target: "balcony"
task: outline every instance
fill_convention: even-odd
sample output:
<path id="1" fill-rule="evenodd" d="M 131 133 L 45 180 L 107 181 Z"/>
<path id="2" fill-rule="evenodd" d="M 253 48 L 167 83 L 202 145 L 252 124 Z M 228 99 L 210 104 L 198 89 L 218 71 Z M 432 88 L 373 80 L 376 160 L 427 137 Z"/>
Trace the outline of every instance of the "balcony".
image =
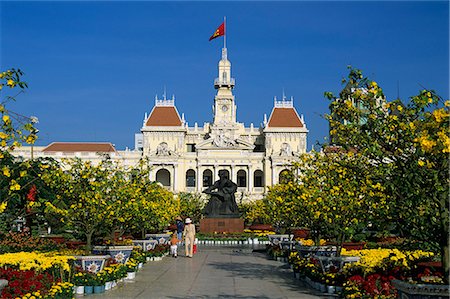
<path id="1" fill-rule="evenodd" d="M 222 86 L 234 87 L 235 83 L 235 79 L 233 78 L 232 78 L 229 80 L 224 80 L 217 78 L 214 80 L 214 84 L 215 88 L 224 87 Z"/>

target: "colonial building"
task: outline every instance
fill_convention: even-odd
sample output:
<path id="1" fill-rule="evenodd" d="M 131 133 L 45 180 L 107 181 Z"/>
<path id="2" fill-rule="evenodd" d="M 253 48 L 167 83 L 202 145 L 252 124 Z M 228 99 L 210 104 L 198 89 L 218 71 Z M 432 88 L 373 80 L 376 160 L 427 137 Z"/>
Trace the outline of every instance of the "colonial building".
<path id="1" fill-rule="evenodd" d="M 137 144 L 142 148 L 143 156 L 148 157 L 153 167 L 151 177 L 174 191 L 200 192 L 217 179 L 219 170 L 226 170 L 231 180 L 237 183 L 241 198 L 261 198 L 267 187 L 278 183 L 280 174 L 292 160 L 296 159 L 298 155 L 306 152 L 307 130 L 303 117 L 299 115 L 293 105 L 293 99 L 288 100 L 283 96 L 281 102 L 274 98 L 274 106 L 268 120 L 264 117 L 263 126 L 256 128 L 252 125 L 246 127 L 236 119 L 236 105 L 233 89 L 236 81 L 231 75 L 231 64 L 227 57 L 227 48 L 222 48 L 222 58 L 218 64 L 218 76 L 214 81 L 214 86 L 217 91 L 214 101 L 212 122 L 199 126 L 189 127 L 184 118 L 184 114 L 180 115 L 176 107 L 174 98 L 155 99 L 155 105 L 148 116 L 146 115 L 141 131 L 142 135 L 137 137 Z"/>
<path id="2" fill-rule="evenodd" d="M 288 100 L 283 96 L 281 100 L 274 99 L 274 105 L 269 118 L 264 115 L 264 121 L 261 127 L 246 127 L 236 119 L 236 105 L 233 89 L 236 81 L 231 75 L 231 64 L 227 57 L 227 48 L 222 48 L 222 57 L 218 64 L 218 76 L 214 81 L 214 87 L 217 91 L 214 101 L 212 122 L 199 127 L 196 122 L 193 127 L 188 126 L 183 113 L 181 117 L 176 107 L 174 96 L 170 99 L 156 97 L 154 106 L 150 113 L 145 116 L 141 132 L 135 136 L 135 150 L 117 151 L 112 144 L 92 143 L 54 143 L 46 147 L 33 147 L 34 156 L 49 156 L 59 159 L 65 157 L 77 157 L 89 160 L 98 160 L 102 158 L 96 153 L 107 153 L 113 160 L 119 160 L 128 165 L 133 165 L 142 157 L 147 157 L 152 165 L 151 178 L 175 192 L 200 192 L 219 178 L 219 170 L 226 170 L 230 179 L 238 184 L 237 200 L 261 198 L 268 187 L 278 183 L 280 175 L 287 165 L 306 150 L 308 130 L 302 115 L 300 116 L 293 105 L 293 99 Z M 32 152 L 28 146 L 16 152 L 26 157 Z"/>

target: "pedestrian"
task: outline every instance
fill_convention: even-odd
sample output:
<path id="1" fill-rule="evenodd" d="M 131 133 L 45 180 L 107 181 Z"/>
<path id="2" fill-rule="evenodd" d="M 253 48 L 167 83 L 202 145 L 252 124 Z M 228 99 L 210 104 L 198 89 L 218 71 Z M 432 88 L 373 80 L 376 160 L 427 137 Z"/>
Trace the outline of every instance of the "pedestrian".
<path id="1" fill-rule="evenodd" d="M 183 234 L 185 240 L 185 244 L 186 256 L 192 258 L 193 254 L 193 249 L 195 237 L 195 227 L 190 218 L 186 218 L 185 223 Z"/>
<path id="2" fill-rule="evenodd" d="M 176 233 L 174 232 L 172 235 L 170 242 L 170 251 L 171 255 L 175 258 L 177 258 L 177 250 L 178 246 L 177 245 L 180 240 L 178 238 Z"/>
<path id="3" fill-rule="evenodd" d="M 181 217 L 179 216 L 177 216 L 176 220 L 177 232 L 177 236 L 180 241 L 182 240 L 182 236 L 184 228 L 184 225 Z"/>

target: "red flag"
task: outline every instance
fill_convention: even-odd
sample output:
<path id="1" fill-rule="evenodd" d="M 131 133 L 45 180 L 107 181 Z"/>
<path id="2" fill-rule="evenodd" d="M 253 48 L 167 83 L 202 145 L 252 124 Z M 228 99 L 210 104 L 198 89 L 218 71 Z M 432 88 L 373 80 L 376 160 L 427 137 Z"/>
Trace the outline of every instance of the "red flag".
<path id="1" fill-rule="evenodd" d="M 209 38 L 209 41 L 211 41 L 211 40 L 221 36 L 225 35 L 225 23 L 223 22 L 216 30 L 213 35 Z"/>

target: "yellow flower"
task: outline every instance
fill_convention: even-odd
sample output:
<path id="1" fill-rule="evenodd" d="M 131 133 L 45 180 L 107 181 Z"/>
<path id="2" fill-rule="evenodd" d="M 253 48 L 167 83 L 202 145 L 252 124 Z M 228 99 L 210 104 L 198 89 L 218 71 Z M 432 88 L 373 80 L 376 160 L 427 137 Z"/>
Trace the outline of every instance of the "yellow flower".
<path id="1" fill-rule="evenodd" d="M 424 167 L 425 163 L 423 160 L 419 160 L 418 163 L 418 165 L 422 167 L 423 165 Z"/>
<path id="2" fill-rule="evenodd" d="M 10 79 L 7 81 L 7 85 L 11 87 L 14 87 L 15 83 L 14 80 Z"/>
<path id="3" fill-rule="evenodd" d="M 0 205 L 0 213 L 3 213 L 5 210 L 7 206 L 7 202 L 2 202 Z"/>
<path id="4" fill-rule="evenodd" d="M 6 166 L 4 167 L 3 168 L 3 175 L 7 177 L 10 177 L 10 169 Z"/>
<path id="5" fill-rule="evenodd" d="M 10 122 L 10 117 L 7 115 L 3 115 L 2 119 L 5 124 L 9 124 Z"/>

